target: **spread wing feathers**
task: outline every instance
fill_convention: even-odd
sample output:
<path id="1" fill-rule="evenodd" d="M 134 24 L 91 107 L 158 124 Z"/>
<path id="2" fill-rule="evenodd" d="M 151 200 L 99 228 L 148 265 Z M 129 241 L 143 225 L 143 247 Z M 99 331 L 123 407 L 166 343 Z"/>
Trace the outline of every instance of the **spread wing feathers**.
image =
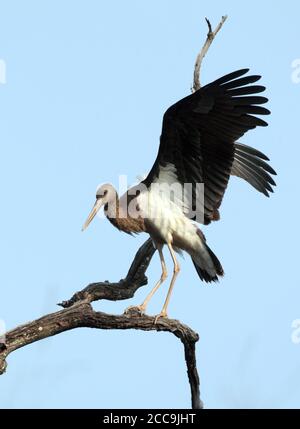
<path id="1" fill-rule="evenodd" d="M 277 174 L 274 170 L 266 161 L 270 160 L 261 152 L 251 147 L 239 143 L 235 143 L 234 161 L 232 167 L 231 174 L 244 179 L 256 189 L 260 192 L 269 197 L 269 192 L 273 192 L 272 186 L 276 186 L 276 184 L 271 176 Z"/>
<path id="2" fill-rule="evenodd" d="M 167 175 L 161 173 L 171 168 L 173 180 L 170 176 L 169 181 L 177 180 L 182 186 L 187 183 L 191 184 L 204 183 L 204 197 L 193 187 L 191 200 L 188 207 L 189 217 L 198 220 L 203 216 L 203 221 L 206 225 L 218 215 L 217 209 L 220 205 L 227 186 L 233 164 L 235 161 L 235 173 L 241 175 L 245 178 L 247 173 L 247 180 L 259 185 L 256 171 L 243 151 L 235 149 L 234 142 L 242 136 L 245 132 L 258 126 L 267 126 L 266 122 L 254 115 L 266 115 L 271 113 L 261 105 L 269 101 L 264 97 L 255 95 L 264 91 L 266 87 L 255 85 L 251 85 L 259 80 L 261 76 L 244 76 L 250 69 L 242 69 L 229 74 L 207 85 L 171 106 L 164 114 L 162 131 L 159 150 L 156 160 L 144 183 L 148 186 L 153 182 L 160 182 Z M 264 185 L 268 190 L 269 183 L 264 177 Z M 264 173 L 264 168 L 260 169 L 260 179 Z"/>

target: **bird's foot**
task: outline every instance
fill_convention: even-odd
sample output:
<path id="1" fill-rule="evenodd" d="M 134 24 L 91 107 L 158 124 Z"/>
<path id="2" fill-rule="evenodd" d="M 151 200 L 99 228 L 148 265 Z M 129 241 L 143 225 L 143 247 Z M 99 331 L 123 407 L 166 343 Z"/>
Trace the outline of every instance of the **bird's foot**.
<path id="1" fill-rule="evenodd" d="M 124 314 L 135 313 L 137 313 L 141 315 L 145 314 L 146 308 L 147 307 L 143 305 L 140 305 L 136 306 L 131 306 L 127 307 L 124 311 Z"/>
<path id="2" fill-rule="evenodd" d="M 156 324 L 158 322 L 159 318 L 168 318 L 167 312 L 164 310 L 163 310 L 155 317 L 154 324 Z"/>

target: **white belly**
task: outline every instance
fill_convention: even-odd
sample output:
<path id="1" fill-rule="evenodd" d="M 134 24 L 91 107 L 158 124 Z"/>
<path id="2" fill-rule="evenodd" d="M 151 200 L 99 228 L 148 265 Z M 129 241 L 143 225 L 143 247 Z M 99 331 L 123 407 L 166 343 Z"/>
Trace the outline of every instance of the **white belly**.
<path id="1" fill-rule="evenodd" d="M 159 234 L 166 243 L 172 243 L 175 236 L 188 245 L 196 250 L 200 247 L 202 243 L 198 234 L 196 224 L 185 216 L 182 208 L 180 204 L 176 204 L 169 199 L 160 194 L 154 190 L 150 190 L 149 192 L 142 192 L 137 198 L 141 216 L 149 222 Z"/>

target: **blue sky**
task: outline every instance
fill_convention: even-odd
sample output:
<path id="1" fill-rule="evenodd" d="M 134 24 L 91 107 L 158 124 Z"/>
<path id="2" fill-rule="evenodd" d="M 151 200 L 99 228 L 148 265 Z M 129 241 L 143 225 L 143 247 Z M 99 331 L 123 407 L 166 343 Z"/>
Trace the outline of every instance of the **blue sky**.
<path id="1" fill-rule="evenodd" d="M 250 132 L 240 140 L 267 153 L 278 173 L 276 193 L 268 200 L 237 179 L 232 180 L 222 206 L 221 221 L 203 229 L 210 245 L 222 262 L 226 275 L 218 285 L 209 286 L 201 284 L 189 259 L 181 260 L 182 269 L 170 304 L 169 315 L 188 324 L 200 334 L 197 352 L 202 398 L 207 408 L 258 407 L 300 407 L 300 345 L 292 341 L 292 321 L 300 318 L 298 198 L 300 85 L 292 76 L 292 62 L 300 58 L 299 3 L 295 1 L 279 2 L 253 0 L 250 8 L 238 2 L 180 0 L 44 1 L 0 1 L 0 58 L 6 63 L 6 83 L 0 84 L 0 123 L 1 137 L 0 182 L 1 192 L 0 235 L 1 285 L 0 316 L 8 329 L 57 309 L 56 304 L 92 281 L 123 278 L 136 251 L 147 236 L 132 238 L 118 232 L 108 222 L 96 220 L 83 235 L 81 226 L 93 202 L 97 184 L 108 181 L 117 185 L 119 174 L 126 174 L 131 182 L 151 168 L 157 149 L 163 112 L 171 104 L 190 92 L 194 60 L 207 32 L 204 17 L 208 16 L 215 26 L 224 13 L 230 16 L 204 61 L 202 72 L 202 84 L 239 68 L 250 67 L 252 72 L 262 74 L 272 114 L 269 118 L 269 127 Z M 77 329 L 29 346 L 9 356 L 7 373 L 0 377 L 0 407 L 151 407 L 190 407 L 190 399 L 181 344 L 168 334 Z M 128 305 L 140 303 L 160 274 L 159 260 L 156 254 L 148 271 L 150 286 L 140 289 L 134 298 L 126 303 L 99 302 L 94 305 L 95 309 L 119 314 Z M 160 311 L 166 291 L 163 287 L 150 304 L 149 312 L 154 314 Z"/>

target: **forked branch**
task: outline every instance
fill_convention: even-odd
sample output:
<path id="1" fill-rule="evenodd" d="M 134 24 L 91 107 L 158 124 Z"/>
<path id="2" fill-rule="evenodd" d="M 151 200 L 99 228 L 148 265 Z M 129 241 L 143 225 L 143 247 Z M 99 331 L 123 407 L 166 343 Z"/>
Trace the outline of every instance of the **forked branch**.
<path id="1" fill-rule="evenodd" d="M 192 92 L 194 92 L 200 89 L 201 88 L 200 79 L 200 74 L 202 62 L 208 50 L 216 36 L 221 29 L 227 18 L 227 14 L 223 16 L 220 22 L 214 31 L 213 32 L 212 27 L 210 21 L 206 18 L 205 17 L 208 27 L 208 32 L 206 40 L 201 50 L 197 56 L 194 69 L 194 76 L 193 81 Z"/>

